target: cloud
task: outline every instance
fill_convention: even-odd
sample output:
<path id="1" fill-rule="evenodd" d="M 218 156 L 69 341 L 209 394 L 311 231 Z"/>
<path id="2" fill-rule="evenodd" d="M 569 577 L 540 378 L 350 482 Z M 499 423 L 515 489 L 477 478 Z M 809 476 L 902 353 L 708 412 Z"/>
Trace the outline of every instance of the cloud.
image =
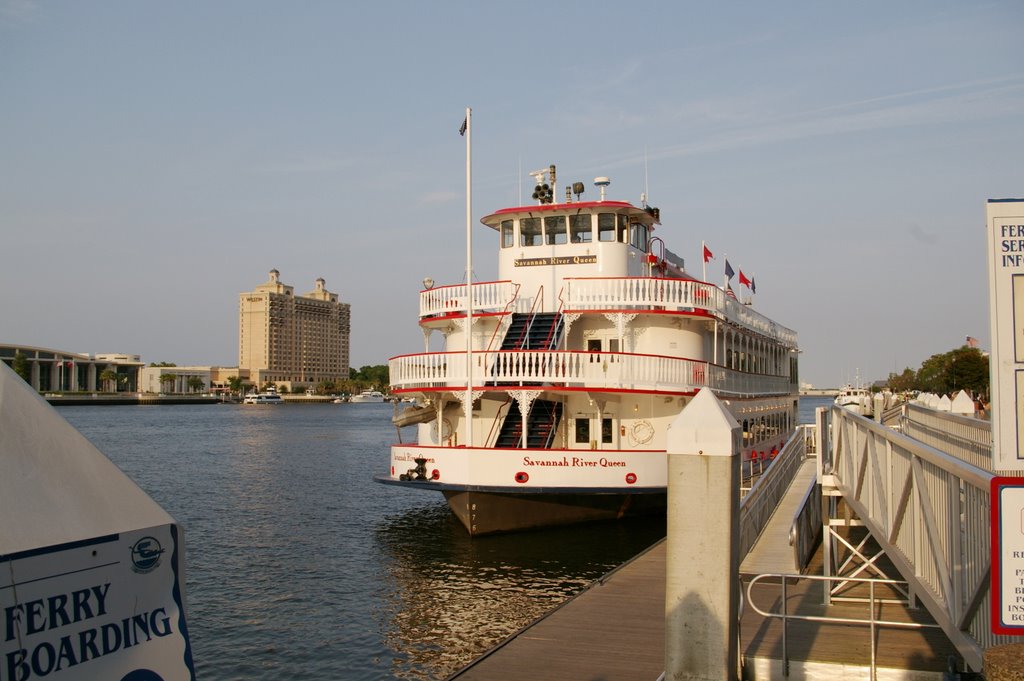
<path id="1" fill-rule="evenodd" d="M 925 229 L 919 223 L 914 223 L 909 226 L 909 233 L 913 239 L 924 245 L 933 246 L 938 244 L 940 240 L 939 235 Z"/>

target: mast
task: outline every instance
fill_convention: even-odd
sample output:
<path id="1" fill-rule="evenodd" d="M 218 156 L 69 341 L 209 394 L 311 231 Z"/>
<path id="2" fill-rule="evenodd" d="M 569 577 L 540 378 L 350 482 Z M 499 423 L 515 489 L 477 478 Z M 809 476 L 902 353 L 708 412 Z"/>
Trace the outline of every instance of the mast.
<path id="1" fill-rule="evenodd" d="M 471 154 L 471 108 L 467 106 L 465 122 L 466 152 L 466 274 L 467 300 L 466 327 L 466 344 L 467 380 L 464 404 L 465 422 L 465 447 L 473 447 L 472 428 L 472 377 L 473 373 L 472 352 L 473 301 L 472 288 L 472 233 L 471 229 L 472 209 Z"/>

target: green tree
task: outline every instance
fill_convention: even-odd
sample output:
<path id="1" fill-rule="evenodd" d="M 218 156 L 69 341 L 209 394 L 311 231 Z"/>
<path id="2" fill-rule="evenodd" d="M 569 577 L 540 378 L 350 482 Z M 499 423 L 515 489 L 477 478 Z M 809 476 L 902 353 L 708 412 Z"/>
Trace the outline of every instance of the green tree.
<path id="1" fill-rule="evenodd" d="M 244 385 L 244 381 L 238 376 L 233 375 L 227 378 L 227 382 L 230 389 L 233 393 L 241 394 Z"/>
<path id="2" fill-rule="evenodd" d="M 29 364 L 25 355 L 21 352 L 17 350 L 12 365 L 12 370 L 27 383 L 31 383 L 31 372 Z"/>
<path id="3" fill-rule="evenodd" d="M 937 394 L 948 394 L 963 390 L 968 390 L 975 394 L 987 395 L 989 390 L 989 359 L 978 349 L 965 346 L 947 352 L 934 355 L 923 362 L 916 376 L 916 389 Z"/>
<path id="4" fill-rule="evenodd" d="M 175 363 L 163 362 L 156 363 L 152 362 L 149 367 L 174 367 L 178 366 Z"/>
<path id="5" fill-rule="evenodd" d="M 175 382 L 177 379 L 177 375 L 173 373 L 162 373 L 159 377 L 159 381 L 162 387 L 164 387 L 164 392 L 171 392 Z"/>
<path id="6" fill-rule="evenodd" d="M 104 392 L 116 392 L 118 376 L 116 371 L 108 367 L 108 368 L 102 371 L 99 377 L 104 386 Z"/>
<path id="7" fill-rule="evenodd" d="M 205 383 L 201 377 L 197 376 L 190 376 L 187 380 L 187 384 L 190 392 L 199 392 L 205 387 Z"/>

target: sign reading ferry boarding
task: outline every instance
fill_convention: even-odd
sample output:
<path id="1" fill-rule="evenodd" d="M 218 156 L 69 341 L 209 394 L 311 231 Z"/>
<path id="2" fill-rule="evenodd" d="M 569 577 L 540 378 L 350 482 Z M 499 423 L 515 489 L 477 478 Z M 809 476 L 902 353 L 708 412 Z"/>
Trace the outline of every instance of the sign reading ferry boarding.
<path id="1" fill-rule="evenodd" d="M 1024 199 L 992 199 L 987 202 L 986 216 L 987 220 L 991 331 L 992 350 L 990 364 L 993 435 L 993 464 L 997 471 L 1024 471 Z"/>
<path id="2" fill-rule="evenodd" d="M 193 681 L 195 677 L 181 594 L 183 553 L 176 525 L 165 525 L 0 556 L 0 681 L 35 681 L 41 679 L 108 679 L 112 681 Z"/>

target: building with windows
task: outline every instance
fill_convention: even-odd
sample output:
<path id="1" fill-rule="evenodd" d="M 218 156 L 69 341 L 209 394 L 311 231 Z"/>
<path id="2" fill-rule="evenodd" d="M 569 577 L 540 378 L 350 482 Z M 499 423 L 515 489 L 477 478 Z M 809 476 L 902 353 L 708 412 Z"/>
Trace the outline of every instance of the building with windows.
<path id="1" fill-rule="evenodd" d="M 240 294 L 239 311 L 239 371 L 248 373 L 249 381 L 258 386 L 269 382 L 288 389 L 314 387 L 323 380 L 338 381 L 349 378 L 350 304 L 339 302 L 338 295 L 327 290 L 324 278 L 317 278 L 313 292 L 295 296 L 294 287 L 281 283 L 277 269 L 269 271 L 269 280 L 251 291 Z"/>

